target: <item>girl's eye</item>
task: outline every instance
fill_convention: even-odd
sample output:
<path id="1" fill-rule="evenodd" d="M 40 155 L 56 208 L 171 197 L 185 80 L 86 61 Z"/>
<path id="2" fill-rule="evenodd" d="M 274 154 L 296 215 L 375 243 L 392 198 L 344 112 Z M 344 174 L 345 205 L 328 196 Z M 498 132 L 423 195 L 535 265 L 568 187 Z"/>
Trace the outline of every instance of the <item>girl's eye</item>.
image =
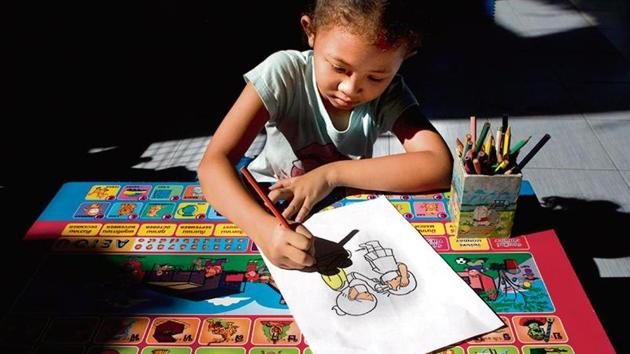
<path id="1" fill-rule="evenodd" d="M 380 82 L 384 80 L 385 79 L 373 77 L 369 77 L 369 80 L 375 82 Z"/>
<path id="2" fill-rule="evenodd" d="M 345 68 L 337 66 L 333 66 L 334 71 L 338 73 L 344 73 L 346 72 Z"/>

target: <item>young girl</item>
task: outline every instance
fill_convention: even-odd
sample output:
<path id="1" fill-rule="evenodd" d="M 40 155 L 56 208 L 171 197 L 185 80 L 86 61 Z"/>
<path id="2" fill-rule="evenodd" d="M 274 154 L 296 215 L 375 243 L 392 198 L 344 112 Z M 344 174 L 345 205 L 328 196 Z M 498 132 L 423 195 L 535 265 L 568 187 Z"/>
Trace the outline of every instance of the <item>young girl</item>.
<path id="1" fill-rule="evenodd" d="M 244 230 L 275 265 L 289 269 L 301 269 L 314 265 L 312 235 L 300 225 L 294 230 L 285 229 L 251 197 L 243 187 L 234 167 L 261 129 L 266 129 L 267 140 L 262 153 L 247 167 L 258 181 L 275 182 L 268 196 L 275 202 L 281 199 L 290 201 L 283 214 L 299 223 L 305 219 L 312 207 L 338 186 L 393 192 L 415 192 L 445 188 L 449 185 L 452 165 L 451 156 L 442 138 L 422 115 L 413 94 L 397 73 L 404 60 L 414 53 L 419 43 L 419 33 L 414 30 L 412 15 L 400 0 L 318 0 L 312 12 L 300 18 L 312 51 L 279 51 L 245 74 L 246 86 L 218 128 L 206 151 L 198 170 L 201 185 L 207 202 Z M 402 143 L 407 153 L 371 159 L 373 144 L 379 134 L 391 130 Z"/>

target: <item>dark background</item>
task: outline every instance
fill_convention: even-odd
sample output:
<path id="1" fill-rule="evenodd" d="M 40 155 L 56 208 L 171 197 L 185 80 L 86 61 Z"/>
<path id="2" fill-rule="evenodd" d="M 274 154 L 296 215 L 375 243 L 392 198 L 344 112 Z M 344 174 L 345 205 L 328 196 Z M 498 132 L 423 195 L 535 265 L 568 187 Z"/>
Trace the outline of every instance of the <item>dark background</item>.
<path id="1" fill-rule="evenodd" d="M 0 176 L 0 196 L 3 202 L 5 264 L 19 264 L 19 272 L 11 272 L 4 291 L 9 298 L 17 296 L 48 246 L 21 242 L 22 236 L 65 181 L 194 180 L 196 174 L 181 167 L 160 171 L 132 169 L 140 160 L 140 155 L 153 142 L 210 135 L 243 87 L 242 74 L 278 49 L 307 49 L 299 23 L 305 0 L 268 2 L 250 1 L 209 2 L 183 1 L 113 2 L 21 2 L 9 4 L 3 15 L 9 28 L 6 102 L 9 112 L 3 120 L 3 167 Z M 552 92 L 514 90 L 514 83 L 559 79 L 553 70 L 565 64 L 567 53 L 576 53 L 575 60 L 585 62 L 584 70 L 597 73 L 608 63 L 594 62 L 588 53 L 616 51 L 594 27 L 533 38 L 522 38 L 494 24 L 487 1 L 448 0 L 425 3 L 429 22 L 424 48 L 401 68 L 407 82 L 422 102 L 427 117 L 462 119 L 475 112 L 479 116 L 497 116 L 508 111 L 515 120 L 519 115 L 554 114 L 630 110 L 630 100 L 621 100 L 622 93 L 612 92 L 605 98 L 566 101 Z M 590 239 L 612 237 L 630 225 L 628 214 L 619 213 L 611 202 L 555 198 L 547 209 L 528 202 L 529 217 L 519 219 L 527 232 L 555 228 L 594 306 L 618 351 L 628 344 L 617 317 L 627 306 L 628 281 L 624 279 L 600 279 L 591 257 L 628 256 L 628 247 L 622 244 L 613 251 Z M 597 236 L 575 220 L 599 220 Z M 118 147 L 100 154 L 87 154 L 90 147 Z M 0 308 L 4 313 L 12 303 L 8 300 Z"/>

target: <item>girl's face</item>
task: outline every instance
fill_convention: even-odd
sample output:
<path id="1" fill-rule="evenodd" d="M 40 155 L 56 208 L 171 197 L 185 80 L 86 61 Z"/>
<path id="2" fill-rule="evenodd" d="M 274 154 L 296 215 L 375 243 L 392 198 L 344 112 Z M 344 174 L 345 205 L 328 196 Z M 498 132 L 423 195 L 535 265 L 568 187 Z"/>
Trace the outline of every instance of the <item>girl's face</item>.
<path id="1" fill-rule="evenodd" d="M 359 35 L 352 34 L 337 26 L 329 26 L 318 30 L 316 34 L 307 30 L 310 45 L 313 49 L 316 80 L 319 92 L 327 109 L 331 111 L 350 111 L 355 107 L 363 103 L 373 100 L 383 93 L 397 72 L 405 58 L 407 48 L 403 45 L 394 47 L 390 46 L 377 46 Z"/>

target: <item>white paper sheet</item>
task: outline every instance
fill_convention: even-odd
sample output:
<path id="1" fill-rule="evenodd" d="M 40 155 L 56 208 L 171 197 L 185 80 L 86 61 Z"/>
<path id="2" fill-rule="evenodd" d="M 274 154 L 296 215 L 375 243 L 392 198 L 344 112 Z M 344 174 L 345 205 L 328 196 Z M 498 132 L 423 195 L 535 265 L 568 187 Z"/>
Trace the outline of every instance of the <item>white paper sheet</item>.
<path id="1" fill-rule="evenodd" d="M 305 222 L 305 226 L 316 236 L 336 243 L 343 255 L 349 250 L 352 264 L 341 271 L 336 267 L 326 270 L 328 277 L 316 272 L 309 273 L 284 270 L 267 263 L 271 272 L 308 343 L 315 354 L 388 353 L 427 353 L 471 337 L 495 330 L 504 325 L 500 319 L 449 266 L 399 213 L 387 199 L 382 197 L 374 200 L 357 203 L 317 214 Z M 359 230 L 340 249 L 339 242 L 354 229 Z M 320 246 L 331 245 L 319 241 Z"/>

